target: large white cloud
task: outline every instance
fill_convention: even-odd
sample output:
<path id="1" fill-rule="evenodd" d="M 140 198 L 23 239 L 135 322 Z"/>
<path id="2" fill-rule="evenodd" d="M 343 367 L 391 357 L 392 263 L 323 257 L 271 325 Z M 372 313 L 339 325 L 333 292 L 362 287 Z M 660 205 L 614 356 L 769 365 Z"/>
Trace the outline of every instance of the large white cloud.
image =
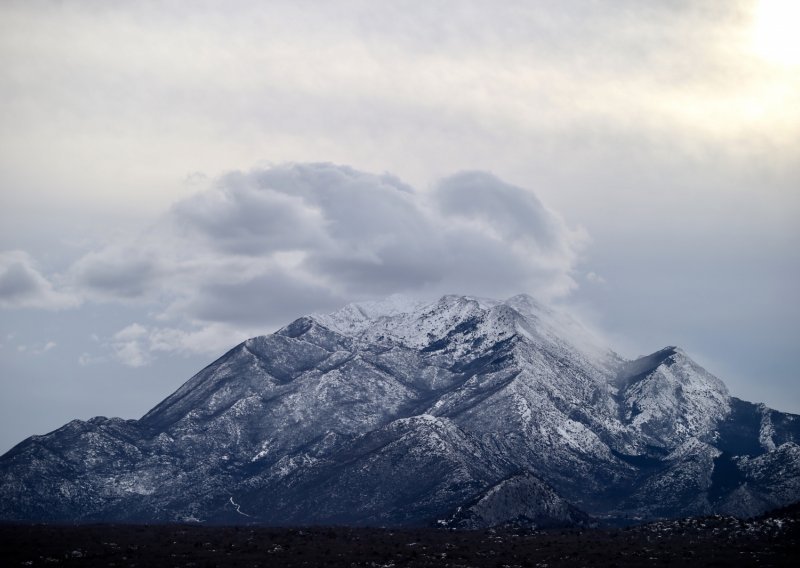
<path id="1" fill-rule="evenodd" d="M 530 190 L 510 185 L 485 172 L 463 172 L 443 180 L 428 191 L 418 192 L 391 175 L 376 175 L 337 165 L 323 163 L 286 165 L 227 174 L 207 190 L 176 203 L 148 231 L 126 241 L 114 242 L 79 259 L 69 272 L 74 284 L 88 299 L 143 302 L 155 306 L 156 318 L 167 323 L 148 329 L 137 327 L 138 337 L 114 337 L 114 349 L 127 364 L 147 364 L 147 351 L 187 351 L 186 338 L 203 337 L 210 350 L 225 340 L 209 340 L 212 328 L 229 337 L 236 330 L 267 331 L 305 313 L 334 309 L 344 303 L 397 293 L 428 297 L 443 293 L 462 293 L 501 297 L 524 291 L 546 298 L 564 296 L 576 285 L 571 275 L 586 238 L 582 231 L 569 229 L 560 217 L 543 205 Z"/>

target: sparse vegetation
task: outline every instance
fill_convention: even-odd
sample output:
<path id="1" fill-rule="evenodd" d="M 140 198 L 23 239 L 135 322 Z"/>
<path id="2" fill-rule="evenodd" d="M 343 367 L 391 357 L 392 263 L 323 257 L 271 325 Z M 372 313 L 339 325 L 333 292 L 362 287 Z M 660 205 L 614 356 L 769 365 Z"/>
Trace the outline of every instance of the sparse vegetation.
<path id="1" fill-rule="evenodd" d="M 0 525 L 0 545 L 3 566 L 181 567 L 196 568 L 249 567 L 441 567 L 464 568 L 469 567 L 514 568 L 570 566 L 796 566 L 796 556 L 800 543 L 800 507 L 794 506 L 754 520 L 745 521 L 722 516 L 661 522 L 619 529 L 573 529 L 538 531 L 506 529 L 478 531 L 325 527 L 303 528 L 274 528 L 250 526 L 224 527 L 189 525 Z"/>

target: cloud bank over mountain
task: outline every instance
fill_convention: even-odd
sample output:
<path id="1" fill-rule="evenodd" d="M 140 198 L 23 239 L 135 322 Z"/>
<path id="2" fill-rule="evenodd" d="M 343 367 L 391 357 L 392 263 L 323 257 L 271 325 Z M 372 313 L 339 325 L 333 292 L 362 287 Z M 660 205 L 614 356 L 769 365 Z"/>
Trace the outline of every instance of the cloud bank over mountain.
<path id="1" fill-rule="evenodd" d="M 178 201 L 145 231 L 110 243 L 79 258 L 64 276 L 72 296 L 54 291 L 43 275 L 33 270 L 31 258 L 22 254 L 9 271 L 3 290 L 8 304 L 19 298 L 41 298 L 26 305 L 43 305 L 61 294 L 73 301 L 149 304 L 162 324 L 154 327 L 134 322 L 114 335 L 110 346 L 120 361 L 130 366 L 145 366 L 157 352 L 219 351 L 241 336 L 258 333 L 305 312 L 332 310 L 347 302 L 395 294 L 430 297 L 447 292 L 504 297 L 524 290 L 546 300 L 563 297 L 577 286 L 572 274 L 588 238 L 584 231 L 568 227 L 561 217 L 541 203 L 531 190 L 511 185 L 486 172 L 462 172 L 442 180 L 427 191 L 416 190 L 390 174 L 378 175 L 327 163 L 282 165 L 223 175 L 210 188 Z M 32 289 L 23 296 L 17 281 Z"/>

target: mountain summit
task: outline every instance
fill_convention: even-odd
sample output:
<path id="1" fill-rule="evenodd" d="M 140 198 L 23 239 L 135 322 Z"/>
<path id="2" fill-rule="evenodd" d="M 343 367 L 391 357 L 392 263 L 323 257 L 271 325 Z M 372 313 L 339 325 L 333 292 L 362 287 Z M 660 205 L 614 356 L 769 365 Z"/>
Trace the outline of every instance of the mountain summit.
<path id="1" fill-rule="evenodd" d="M 350 305 L 332 314 L 303 316 L 272 335 L 246 340 L 197 374 L 138 421 L 99 417 L 70 423 L 50 434 L 28 438 L 0 458 L 0 519 L 38 521 L 187 521 L 282 524 L 443 525 L 472 528 L 507 523 L 544 525 L 580 523 L 592 517 L 641 519 L 715 513 L 749 515 L 800 500 L 800 419 L 729 396 L 725 385 L 674 346 L 630 362 L 621 358 L 569 316 L 522 295 L 503 301 L 448 295 L 430 304 L 397 299 Z"/>

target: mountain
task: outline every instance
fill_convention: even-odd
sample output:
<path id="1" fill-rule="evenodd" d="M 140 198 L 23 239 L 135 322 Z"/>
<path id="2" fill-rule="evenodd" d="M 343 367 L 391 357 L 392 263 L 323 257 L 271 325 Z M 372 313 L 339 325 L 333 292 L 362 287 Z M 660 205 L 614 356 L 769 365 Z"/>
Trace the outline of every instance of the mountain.
<path id="1" fill-rule="evenodd" d="M 630 362 L 617 355 L 568 315 L 522 295 L 503 301 L 448 295 L 431 304 L 397 300 L 350 305 L 332 314 L 304 316 L 273 334 L 244 341 L 197 374 L 138 421 L 103 417 L 71 422 L 50 434 L 28 438 L 0 458 L 0 519 L 35 521 L 196 521 L 220 523 L 391 525 L 440 525 L 475 528 L 507 523 L 543 525 L 584 523 L 591 517 L 645 519 L 719 513 L 747 516 L 800 500 L 800 418 L 731 397 L 723 383 L 673 346 Z"/>

